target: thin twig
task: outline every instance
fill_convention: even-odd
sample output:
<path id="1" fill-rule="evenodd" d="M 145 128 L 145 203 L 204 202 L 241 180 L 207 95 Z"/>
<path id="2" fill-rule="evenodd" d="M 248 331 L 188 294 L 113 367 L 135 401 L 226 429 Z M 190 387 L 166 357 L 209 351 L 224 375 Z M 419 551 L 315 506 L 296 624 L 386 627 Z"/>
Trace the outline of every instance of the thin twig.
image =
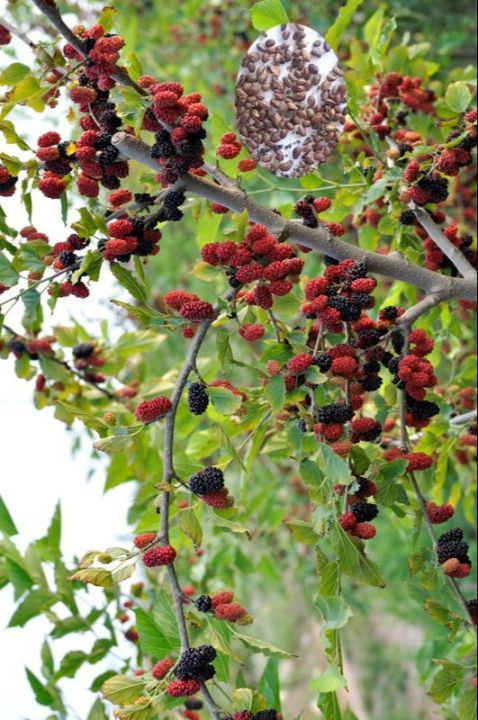
<path id="1" fill-rule="evenodd" d="M 450 420 L 450 424 L 455 425 L 465 424 L 470 423 L 477 419 L 478 415 L 478 410 L 476 409 L 469 412 L 455 417 Z"/>
<path id="2" fill-rule="evenodd" d="M 409 472 L 410 481 L 418 502 L 424 522 L 432 543 L 433 550 L 436 551 L 438 541 L 436 536 L 434 527 L 430 520 L 429 514 L 427 508 L 427 502 L 422 492 L 414 472 Z M 400 391 L 400 426 L 401 448 L 404 452 L 409 452 L 410 446 L 406 420 L 407 411 L 406 390 L 404 389 Z M 449 582 L 473 628 L 477 633 L 477 629 L 474 623 L 466 599 L 461 590 L 456 580 L 447 576 Z M 408 334 L 403 352 L 408 353 Z"/>
<path id="3" fill-rule="evenodd" d="M 448 239 L 431 217 L 427 211 L 422 208 L 414 207 L 413 211 L 419 223 L 427 232 L 430 237 L 437 246 L 456 268 L 464 278 L 476 277 L 476 270 L 461 251 Z"/>
<path id="4" fill-rule="evenodd" d="M 272 310 L 269 310 L 268 312 L 274 331 L 277 343 L 281 343 L 282 341 L 281 336 L 281 332 L 278 323 L 277 319 L 274 314 Z"/>
<path id="5" fill-rule="evenodd" d="M 14 296 L 5 300 L 0 303 L 0 308 L 5 305 L 9 303 L 17 300 L 23 296 L 26 292 L 39 286 L 43 284 L 53 280 L 62 275 L 66 273 L 74 271 L 80 267 L 80 263 L 78 262 L 68 267 L 63 269 L 52 275 L 43 278 L 33 283 L 26 288 L 21 291 Z"/>

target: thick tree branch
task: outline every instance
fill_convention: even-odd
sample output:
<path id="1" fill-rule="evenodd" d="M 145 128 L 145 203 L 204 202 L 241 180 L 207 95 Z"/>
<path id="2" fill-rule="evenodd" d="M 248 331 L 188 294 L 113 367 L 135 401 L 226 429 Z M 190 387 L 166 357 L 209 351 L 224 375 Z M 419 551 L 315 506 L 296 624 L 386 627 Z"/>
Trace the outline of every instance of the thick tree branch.
<path id="1" fill-rule="evenodd" d="M 280 215 L 256 202 L 241 189 L 237 187 L 227 187 L 216 184 L 207 179 L 189 174 L 181 178 L 185 189 L 201 197 L 223 205 L 236 212 L 248 211 L 251 220 L 264 225 L 275 235 L 341 260 L 349 257 L 359 262 L 365 262 L 369 271 L 405 282 L 443 299 L 451 299 L 476 300 L 477 283 L 476 278 L 452 278 L 426 269 L 412 263 L 404 258 L 391 255 L 382 255 L 362 249 L 331 236 L 327 228 L 323 226 L 313 229 L 286 220 Z M 123 157 L 134 160 L 157 171 L 158 163 L 151 157 L 149 146 L 138 139 L 119 131 L 112 139 L 113 144 L 119 149 Z"/>
<path id="2" fill-rule="evenodd" d="M 432 240 L 450 261 L 460 273 L 463 277 L 468 278 L 476 277 L 476 270 L 462 253 L 444 234 L 436 223 L 432 219 L 427 211 L 421 208 L 414 208 L 414 212 L 417 219 L 421 226 L 425 229 Z"/>
<path id="3" fill-rule="evenodd" d="M 453 425 L 467 424 L 476 420 L 478 416 L 478 412 L 475 408 L 475 410 L 469 412 L 455 417 L 451 419 L 450 423 Z"/>
<path id="4" fill-rule="evenodd" d="M 64 21 L 55 3 L 51 4 L 44 0 L 31 0 L 38 9 L 51 23 L 57 30 L 77 51 L 83 58 L 88 57 L 80 37 L 76 36 Z M 140 95 L 146 96 L 147 94 L 124 70 L 118 67 L 111 77 L 120 84 L 134 88 Z"/>

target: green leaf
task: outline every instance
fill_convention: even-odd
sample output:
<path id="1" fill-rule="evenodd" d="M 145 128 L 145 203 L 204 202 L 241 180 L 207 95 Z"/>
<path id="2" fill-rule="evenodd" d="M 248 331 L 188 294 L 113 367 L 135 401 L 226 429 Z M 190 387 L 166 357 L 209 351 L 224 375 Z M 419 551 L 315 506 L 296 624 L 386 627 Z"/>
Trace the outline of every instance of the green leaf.
<path id="1" fill-rule="evenodd" d="M 265 387 L 265 396 L 274 410 L 278 410 L 282 408 L 285 402 L 285 394 L 286 396 L 284 381 L 280 374 L 269 378 Z"/>
<path id="2" fill-rule="evenodd" d="M 315 545 L 318 543 L 319 537 L 311 523 L 299 520 L 291 520 L 286 523 L 288 528 L 289 528 L 296 539 L 304 545 Z"/>
<path id="3" fill-rule="evenodd" d="M 163 657 L 169 653 L 173 648 L 170 641 L 159 626 L 143 609 L 135 609 L 136 622 L 140 639 L 140 645 L 143 652 L 156 657 Z"/>
<path id="4" fill-rule="evenodd" d="M 109 454 L 113 454 L 125 452 L 130 440 L 138 433 L 137 429 L 136 431 L 122 435 L 114 435 L 97 441 L 93 443 L 93 447 L 98 450 Z"/>
<path id="5" fill-rule="evenodd" d="M 434 678 L 430 692 L 433 699 L 437 704 L 443 704 L 461 687 L 464 677 L 465 672 L 463 667 L 455 663 L 446 660 L 442 660 L 438 663 L 443 667 Z"/>
<path id="6" fill-rule="evenodd" d="M 242 404 L 242 397 L 236 395 L 229 389 L 222 387 L 211 387 L 207 389 L 207 393 L 216 411 L 222 415 L 232 415 L 239 409 Z"/>
<path id="7" fill-rule="evenodd" d="M 110 571 L 104 569 L 94 568 L 88 568 L 79 570 L 68 578 L 72 581 L 77 581 L 105 588 L 109 588 L 113 586 L 113 579 Z"/>
<path id="8" fill-rule="evenodd" d="M 445 100 L 448 107 L 455 113 L 462 113 L 466 111 L 472 100 L 472 95 L 466 82 L 461 81 L 450 84 L 445 95 Z"/>
<path id="9" fill-rule="evenodd" d="M 26 668 L 25 669 L 28 681 L 34 693 L 36 701 L 43 706 L 53 707 L 52 706 L 55 700 L 55 696 L 50 689 L 43 685 L 33 672 Z"/>
<path id="10" fill-rule="evenodd" d="M 318 706 L 322 712 L 325 720 L 342 720 L 342 715 L 336 693 L 325 693 L 320 696 Z"/>
<path id="11" fill-rule="evenodd" d="M 309 688 L 312 691 L 317 691 L 321 693 L 333 693 L 347 686 L 345 679 L 340 671 L 338 667 L 330 666 L 327 670 L 323 672 L 319 678 L 311 682 Z"/>
<path id="12" fill-rule="evenodd" d="M 477 712 L 476 689 L 471 689 L 467 690 L 460 699 L 459 706 L 459 720 L 476 720 L 477 716 Z"/>
<path id="13" fill-rule="evenodd" d="M 188 509 L 184 509 L 177 515 L 179 527 L 184 534 L 192 540 L 193 544 L 197 547 L 201 545 L 203 534 L 201 526 L 193 510 Z"/>
<path id="14" fill-rule="evenodd" d="M 335 51 L 338 47 L 341 39 L 345 31 L 349 25 L 363 0 L 347 0 L 346 4 L 339 10 L 338 16 L 334 23 L 330 28 L 325 36 L 327 41 Z"/>
<path id="15" fill-rule="evenodd" d="M 252 691 L 248 688 L 238 688 L 233 691 L 232 698 L 232 702 L 235 710 L 239 712 L 244 711 L 250 711 L 252 707 L 253 699 L 253 695 Z"/>
<path id="16" fill-rule="evenodd" d="M 103 704 L 98 697 L 91 708 L 86 720 L 109 720 L 105 710 Z"/>
<path id="17" fill-rule="evenodd" d="M 60 666 L 56 674 L 56 678 L 57 680 L 63 677 L 73 678 L 78 670 L 84 662 L 88 659 L 88 655 L 82 651 L 76 651 L 72 650 L 66 654 L 61 661 Z"/>
<path id="18" fill-rule="evenodd" d="M 30 71 L 29 67 L 21 63 L 15 62 L 10 65 L 3 70 L 0 74 L 0 85 L 6 85 L 13 86 L 15 85 L 29 75 Z"/>
<path id="19" fill-rule="evenodd" d="M 262 0 L 254 5 L 251 10 L 251 19 L 253 27 L 257 30 L 261 31 L 265 31 L 275 26 L 289 23 L 288 16 L 280 0 Z"/>
<path id="20" fill-rule="evenodd" d="M 53 516 L 45 537 L 37 541 L 37 546 L 43 559 L 53 561 L 60 559 L 61 522 L 61 507 L 58 501 Z"/>
<path id="21" fill-rule="evenodd" d="M 218 359 L 220 363 L 222 368 L 224 369 L 230 364 L 233 359 L 233 355 L 230 343 L 228 331 L 222 328 L 219 328 L 216 333 L 216 348 Z"/>
<path id="22" fill-rule="evenodd" d="M 33 586 L 34 582 L 32 578 L 25 569 L 10 558 L 6 558 L 5 567 L 8 578 L 15 590 L 15 599 L 17 599 Z"/>
<path id="23" fill-rule="evenodd" d="M 334 531 L 335 541 L 342 572 L 346 575 L 351 577 L 365 584 L 383 588 L 386 584 L 376 564 L 367 558 L 363 551 L 356 542 L 343 531 L 341 527 L 337 524 Z"/>
<path id="24" fill-rule="evenodd" d="M 88 275 L 93 282 L 98 280 L 103 262 L 102 254 L 98 251 L 91 251 L 90 249 L 84 257 L 78 269 L 72 274 L 72 282 L 74 283 L 78 282 L 83 275 Z"/>
<path id="25" fill-rule="evenodd" d="M 175 612 L 172 607 L 172 602 L 169 596 L 164 590 L 160 590 L 157 594 L 153 608 L 153 617 L 156 623 L 160 626 L 163 633 L 171 645 L 173 649 L 179 649 L 180 643 L 178 625 Z"/>
<path id="26" fill-rule="evenodd" d="M 336 630 L 345 627 L 353 615 L 352 611 L 343 598 L 339 596 L 327 598 L 318 597 L 315 603 L 320 612 L 323 619 L 323 623 L 322 628 L 328 630 Z"/>
<path id="27" fill-rule="evenodd" d="M 112 273 L 121 285 L 137 300 L 142 304 L 146 304 L 148 296 L 145 287 L 141 284 L 139 282 L 130 270 L 117 263 L 111 263 L 110 268 Z"/>
<path id="28" fill-rule="evenodd" d="M 277 711 L 281 711 L 280 690 L 280 682 L 278 668 L 278 660 L 275 658 L 269 658 L 259 683 L 258 690 L 262 693 L 266 700 L 269 707 L 277 709 Z"/>
<path id="29" fill-rule="evenodd" d="M 330 483 L 335 484 L 349 485 L 354 481 L 348 463 L 336 454 L 329 445 L 323 443 L 319 443 L 319 465 L 326 478 Z"/>
<path id="30" fill-rule="evenodd" d="M 19 276 L 17 272 L 13 269 L 12 265 L 2 252 L 0 252 L 0 283 L 4 284 L 5 286 L 10 287 L 16 284 L 18 280 Z"/>
<path id="31" fill-rule="evenodd" d="M 55 596 L 49 591 L 45 589 L 37 589 L 31 591 L 17 608 L 10 619 L 8 626 L 13 627 L 19 626 L 22 627 L 32 618 L 44 612 L 56 602 Z"/>
<path id="32" fill-rule="evenodd" d="M 235 628 L 230 628 L 233 634 L 255 653 L 263 654 L 268 657 L 285 658 L 297 657 L 262 640 L 257 639 L 253 637 L 239 633 Z"/>
<path id="33" fill-rule="evenodd" d="M 142 693 L 148 681 L 137 677 L 130 677 L 123 675 L 116 675 L 106 680 L 101 689 L 103 696 L 112 703 L 122 706 L 134 702 Z"/>
<path id="34" fill-rule="evenodd" d="M 91 414 L 69 403 L 58 401 L 60 405 L 76 418 L 80 420 L 87 427 L 96 430 L 103 430 L 108 429 L 109 426 L 102 420 Z"/>
<path id="35" fill-rule="evenodd" d="M 18 531 L 16 527 L 8 509 L 1 495 L 0 497 L 0 531 L 5 534 L 9 536 L 13 536 L 18 534 Z"/>

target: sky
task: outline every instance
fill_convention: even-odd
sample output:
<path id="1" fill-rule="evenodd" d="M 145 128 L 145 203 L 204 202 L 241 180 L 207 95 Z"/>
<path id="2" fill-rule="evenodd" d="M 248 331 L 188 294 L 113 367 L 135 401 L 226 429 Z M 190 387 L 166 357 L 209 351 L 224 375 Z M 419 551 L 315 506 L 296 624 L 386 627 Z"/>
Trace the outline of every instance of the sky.
<path id="1" fill-rule="evenodd" d="M 89 459 L 91 439 L 83 435 L 83 448 L 73 459 L 71 452 L 73 437 L 63 424 L 54 419 L 52 408 L 37 411 L 32 403 L 33 384 L 17 378 L 11 361 L 0 361 L 0 435 L 1 457 L 0 492 L 19 530 L 14 540 L 22 550 L 33 540 L 44 535 L 56 505 L 60 499 L 63 515 L 63 534 L 62 549 L 67 560 L 92 548 L 104 549 L 125 542 L 126 513 L 133 492 L 129 485 L 123 485 L 103 495 L 105 465 L 95 463 L 96 474 L 89 478 L 92 465 Z M 45 720 L 49 712 L 36 703 L 23 669 L 27 666 L 36 674 L 40 674 L 40 647 L 51 626 L 44 618 L 35 618 L 23 628 L 6 628 L 15 608 L 12 591 L 8 587 L 0 591 L 0 658 L 1 720 Z M 104 272 L 101 287 L 96 289 L 87 301 L 72 299 L 59 302 L 51 323 L 67 324 L 71 313 L 90 329 L 98 326 L 98 321 L 110 314 L 103 298 L 118 296 L 118 289 Z M 54 128 L 67 137 L 71 131 L 66 120 L 67 105 L 62 101 L 55 110 L 47 110 L 40 115 L 27 110 L 22 118 L 15 117 L 16 131 L 33 144 L 40 133 Z M 108 663 L 102 662 L 79 672 L 76 679 L 62 681 L 71 710 L 71 718 L 83 720 L 87 718 L 93 696 L 87 690 L 93 678 L 112 666 Z M 64 239 L 67 234 L 54 201 L 34 193 L 33 224 L 54 242 Z M 11 225 L 18 229 L 29 223 L 16 196 L 2 200 L 2 206 Z M 55 656 L 59 658 L 71 649 L 90 649 L 95 639 L 90 635 L 72 639 L 68 636 L 56 642 Z M 18 61 L 31 64 L 29 49 L 16 40 L 14 44 Z M 21 307 L 17 307 L 7 315 L 7 323 L 20 328 Z M 0 134 L 0 152 L 17 155 L 17 148 L 6 145 Z M 75 434 L 81 433 L 81 427 L 75 424 Z M 125 643 L 118 652 L 130 650 Z"/>

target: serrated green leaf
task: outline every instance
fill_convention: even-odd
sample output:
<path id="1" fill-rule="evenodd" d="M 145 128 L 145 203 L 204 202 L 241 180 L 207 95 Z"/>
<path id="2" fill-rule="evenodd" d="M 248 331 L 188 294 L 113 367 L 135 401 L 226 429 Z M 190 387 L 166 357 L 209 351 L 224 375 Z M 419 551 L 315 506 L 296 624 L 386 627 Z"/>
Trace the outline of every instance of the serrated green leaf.
<path id="1" fill-rule="evenodd" d="M 207 393 L 214 408 L 220 415 L 233 415 L 242 406 L 242 397 L 235 394 L 229 389 L 222 387 L 208 387 Z"/>
<path id="2" fill-rule="evenodd" d="M 113 580 L 110 571 L 104 569 L 92 568 L 88 568 L 79 570 L 68 578 L 72 581 L 76 581 L 105 588 L 109 588 L 113 586 Z"/>
<path id="3" fill-rule="evenodd" d="M 343 598 L 339 596 L 327 598 L 320 597 L 316 599 L 315 603 L 321 614 L 323 621 L 322 629 L 335 630 L 345 627 L 353 615 L 352 611 Z"/>
<path id="4" fill-rule="evenodd" d="M 459 720 L 476 720 L 477 716 L 477 706 L 476 689 L 471 688 L 464 693 L 461 697 L 459 703 Z"/>
<path id="5" fill-rule="evenodd" d="M 349 466 L 346 461 L 337 455 L 330 446 L 324 443 L 319 443 L 319 459 L 318 463 L 321 470 L 328 481 L 333 484 L 350 485 L 353 481 L 353 477 Z"/>
<path id="6" fill-rule="evenodd" d="M 280 691 L 279 664 L 277 658 L 269 658 L 259 683 L 258 690 L 265 698 L 269 707 L 276 709 L 280 712 L 281 708 Z"/>
<path id="7" fill-rule="evenodd" d="M 464 677 L 465 672 L 463 667 L 455 663 L 446 660 L 442 660 L 438 663 L 443 667 L 434 677 L 430 693 L 434 701 L 438 704 L 443 704 L 461 687 Z"/>
<path id="8" fill-rule="evenodd" d="M 133 702 L 141 695 L 148 681 L 137 677 L 130 677 L 123 675 L 115 675 L 106 680 L 102 686 L 101 691 L 104 697 L 111 702 L 117 705 L 123 706 Z"/>
<path id="9" fill-rule="evenodd" d="M 23 627 L 29 620 L 38 615 L 41 614 L 56 602 L 55 596 L 48 590 L 40 588 L 31 591 L 17 607 L 8 624 L 9 627 Z"/>
<path id="10" fill-rule="evenodd" d="M 36 701 L 43 706 L 52 707 L 55 700 L 55 696 L 48 687 L 47 687 L 38 679 L 34 673 L 27 668 L 25 670 L 29 684 L 33 691 Z"/>
<path id="11" fill-rule="evenodd" d="M 296 656 L 272 645 L 264 641 L 241 633 L 234 628 L 231 628 L 232 634 L 236 637 L 255 653 L 263 654 L 268 657 L 272 657 L 283 658 L 281 659 L 296 657 Z"/>
<path id="12" fill-rule="evenodd" d="M 143 652 L 158 658 L 164 658 L 173 648 L 170 641 L 156 622 L 143 609 L 135 608 L 136 623 L 140 639 L 140 645 Z"/>
<path id="13" fill-rule="evenodd" d="M 315 545 L 318 543 L 319 537 L 311 523 L 299 520 L 291 520 L 287 522 L 287 526 L 298 541 L 305 545 Z"/>
<path id="14" fill-rule="evenodd" d="M 342 572 L 346 575 L 351 577 L 365 584 L 383 588 L 386 584 L 376 564 L 367 558 L 364 552 L 354 540 L 337 524 L 334 530 L 334 537 Z"/>
<path id="15" fill-rule="evenodd" d="M 147 294 L 146 289 L 137 279 L 131 271 L 118 263 L 111 263 L 110 268 L 111 272 L 121 285 L 137 300 L 142 304 L 146 304 L 147 300 Z"/>
<path id="16" fill-rule="evenodd" d="M 17 272 L 13 268 L 11 263 L 1 251 L 0 254 L 0 283 L 1 283 L 8 287 L 11 287 L 17 283 L 19 276 Z"/>

